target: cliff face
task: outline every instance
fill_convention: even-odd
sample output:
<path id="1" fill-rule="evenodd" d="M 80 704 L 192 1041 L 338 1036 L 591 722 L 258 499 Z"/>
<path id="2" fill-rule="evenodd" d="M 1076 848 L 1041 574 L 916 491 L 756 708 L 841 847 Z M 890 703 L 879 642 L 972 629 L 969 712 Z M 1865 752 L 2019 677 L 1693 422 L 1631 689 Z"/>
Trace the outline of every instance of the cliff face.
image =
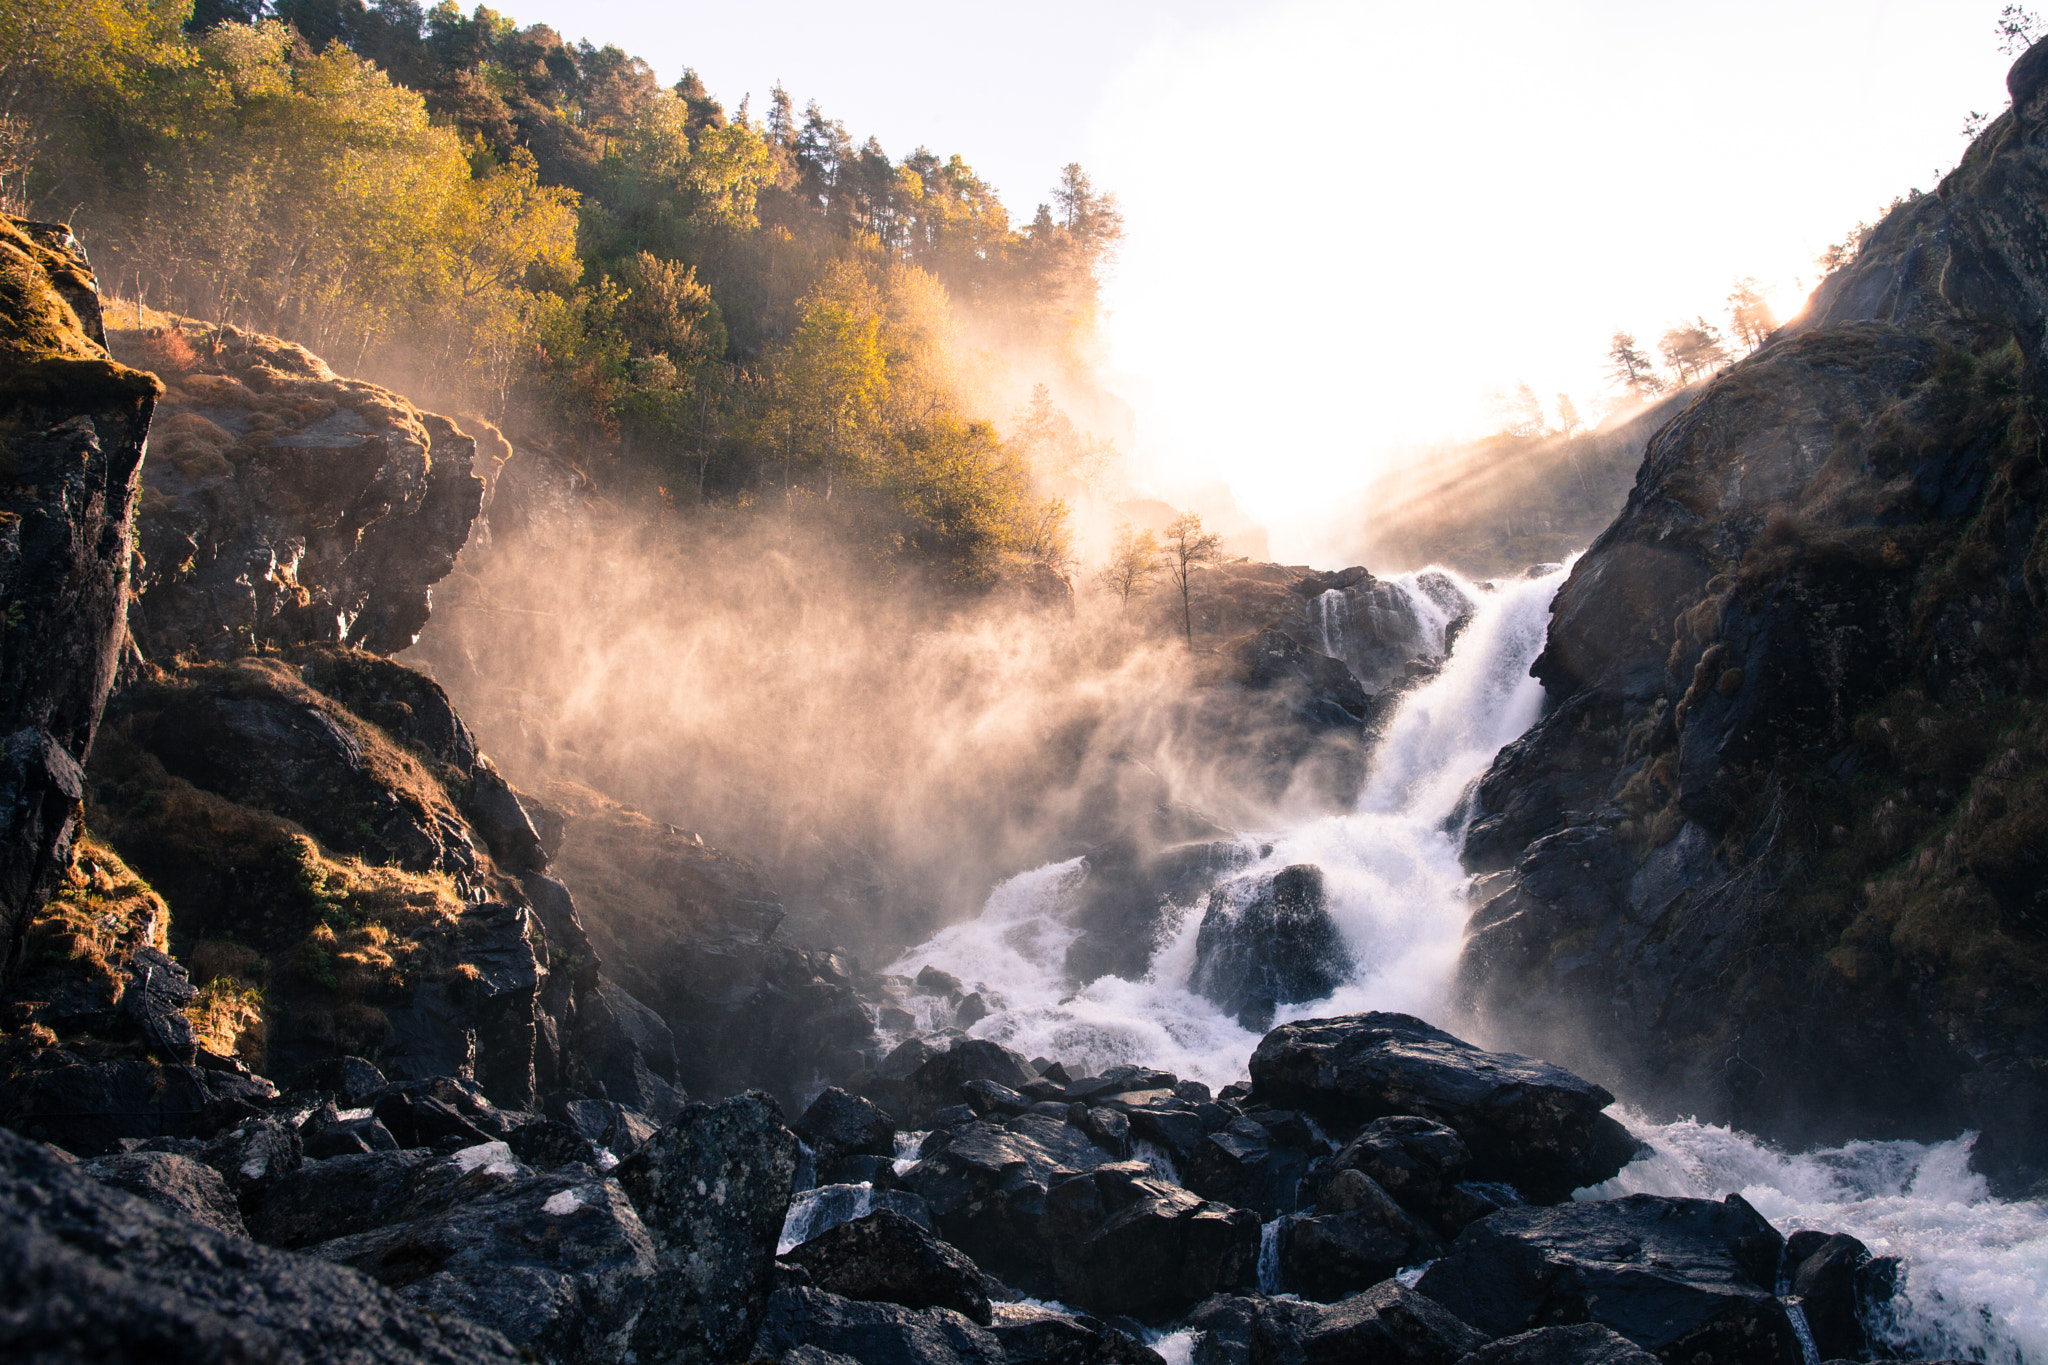
<path id="1" fill-rule="evenodd" d="M 0 764 L 0 971 L 18 956 L 23 927 L 42 906 L 68 861 L 82 792 L 81 774 L 114 672 L 128 586 L 128 551 L 139 468 L 159 381 L 112 361 L 105 348 L 97 300 L 82 252 L 62 228 L 0 217 L 0 502 Z"/>
<path id="2" fill-rule="evenodd" d="M 144 359 L 167 380 L 144 481 L 133 632 L 149 658 L 184 652 L 220 658 L 254 646 L 340 642 L 386 654 L 410 646 L 428 619 L 431 586 L 450 573 L 481 507 L 485 482 L 473 470 L 477 442 L 452 422 L 376 385 L 340 377 L 300 346 L 252 333 L 173 324 L 115 335 L 116 348 Z"/>
<path id="3" fill-rule="evenodd" d="M 1935 194 L 1902 205 L 1791 326 L 1711 385 L 1652 439 L 1628 506 L 1578 564 L 1556 601 L 1547 648 L 1533 669 L 1550 694 L 1549 712 L 1485 777 L 1467 859 L 1484 876 L 1462 971 L 1469 1006 L 1497 1033 L 1625 1080 L 1635 1096 L 1796 1141 L 1983 1128 L 1979 1165 L 2016 1187 L 2048 1175 L 2048 660 L 2040 645 L 2048 602 L 2048 464 L 2042 460 L 2043 321 L 2048 318 L 2048 49 L 2033 49 L 2012 68 L 2012 105 Z"/>

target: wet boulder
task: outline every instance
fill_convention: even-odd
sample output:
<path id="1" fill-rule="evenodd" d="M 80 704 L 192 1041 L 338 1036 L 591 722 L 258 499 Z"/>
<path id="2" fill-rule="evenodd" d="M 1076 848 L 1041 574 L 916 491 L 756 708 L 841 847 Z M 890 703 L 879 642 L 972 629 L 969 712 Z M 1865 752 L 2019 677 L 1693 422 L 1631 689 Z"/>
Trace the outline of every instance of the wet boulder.
<path id="1" fill-rule="evenodd" d="M 1409 1015 L 1374 1012 L 1285 1024 L 1264 1038 L 1249 1062 L 1255 1098 L 1274 1105 L 1304 1109 L 1329 1122 L 1350 1125 L 1396 1115 L 1424 1116 L 1456 1130 L 1471 1152 L 1470 1178 L 1511 1183 L 1530 1200 L 1548 1204 L 1568 1198 L 1573 1190 L 1611 1178 L 1636 1154 L 1639 1145 L 1620 1123 L 1602 1112 L 1614 1099 L 1607 1090 L 1552 1064 L 1512 1054 L 1487 1052 Z"/>
<path id="2" fill-rule="evenodd" d="M 542 1175 L 507 1162 L 468 1182 L 464 1198 L 423 1216 L 310 1246 L 306 1254 L 362 1271 L 435 1315 L 460 1317 L 492 1328 L 542 1361 L 594 1365 L 625 1360 L 631 1331 L 655 1279 L 654 1245 L 618 1184 L 587 1167 L 568 1167 Z"/>
<path id="3" fill-rule="evenodd" d="M 1071 1125 L 1029 1114 L 1004 1126 L 976 1119 L 953 1130 L 946 1144 L 923 1155 L 904 1177 L 904 1183 L 926 1201 L 939 1234 L 1005 1282 L 1036 1292 L 1053 1282 L 1042 1230 L 1048 1186 L 1057 1178 L 1111 1163 L 1112 1157 Z"/>
<path id="4" fill-rule="evenodd" d="M 353 1270 L 256 1245 L 101 1184 L 33 1143 L 0 1129 L 0 1303 L 0 1357 L 65 1365 L 98 1365 L 117 1360 L 174 1360 L 194 1365 L 261 1360 L 412 1365 L 519 1361 L 520 1354 L 496 1332 L 465 1319 L 427 1313 Z"/>
<path id="5" fill-rule="evenodd" d="M 832 1183 L 798 1192 L 792 1199 L 778 1239 L 778 1255 L 784 1255 L 833 1228 L 885 1209 L 930 1232 L 935 1228 L 930 1210 L 921 1196 L 905 1190 L 879 1189 L 868 1183 Z"/>
<path id="6" fill-rule="evenodd" d="M 1178 1166 L 1184 1186 L 1207 1199 L 1254 1210 L 1266 1221 L 1298 1210 L 1303 1179 L 1318 1158 L 1328 1156 L 1328 1144 L 1315 1136 L 1297 1116 L 1282 1110 L 1237 1117 L 1217 1131 L 1208 1134 Z"/>
<path id="7" fill-rule="evenodd" d="M 1372 1177 L 1397 1203 L 1445 1237 L 1453 1237 L 1467 1225 L 1496 1211 L 1504 1201 L 1488 1198 L 1462 1179 L 1470 1163 L 1470 1153 L 1462 1138 L 1448 1126 L 1418 1116 L 1404 1115 L 1375 1120 L 1359 1132 L 1331 1161 L 1331 1173 L 1354 1168 Z"/>
<path id="8" fill-rule="evenodd" d="M 1053 1297 L 1093 1311 L 1160 1321 L 1212 1294 L 1255 1285 L 1261 1226 L 1256 1213 L 1213 1203 L 1156 1177 L 1147 1166 L 1130 1161 L 1056 1179 L 1047 1192 L 1037 1234 Z"/>
<path id="9" fill-rule="evenodd" d="M 1429 1268 L 1417 1288 L 1490 1336 L 1501 1337 L 1543 1326 L 1589 1321 L 1604 1324 L 1672 1365 L 1704 1360 L 1717 1365 L 1801 1365 L 1802 1351 L 1785 1306 L 1771 1294 L 1784 1241 L 1739 1195 L 1720 1202 L 1633 1194 L 1621 1199 L 1503 1210 L 1465 1229 L 1448 1253 Z"/>
<path id="10" fill-rule="evenodd" d="M 756 1333 L 769 1291 L 778 1238 L 793 1189 L 799 1140 L 782 1123 L 781 1111 L 770 1097 L 753 1092 L 711 1104 L 691 1103 L 616 1172 L 653 1241 L 659 1273 L 631 1337 L 632 1350 L 645 1362 L 724 1357 L 745 1349 Z"/>
<path id="11" fill-rule="evenodd" d="M 927 1127 L 933 1113 L 964 1101 L 964 1085 L 974 1081 L 990 1081 L 1013 1092 L 1036 1078 L 1026 1059 L 1012 1050 L 988 1040 L 961 1037 L 945 1050 L 927 1058 L 909 1075 L 902 1122 L 910 1128 Z"/>
<path id="12" fill-rule="evenodd" d="M 846 1298 L 894 1303 L 909 1308 L 948 1308 L 989 1326 L 991 1291 L 1002 1292 L 965 1254 L 939 1240 L 930 1231 L 893 1210 L 883 1209 L 826 1229 L 783 1255 L 783 1260 L 804 1270 L 815 1287 Z"/>
<path id="13" fill-rule="evenodd" d="M 1351 975 L 1354 961 L 1327 908 L 1322 869 L 1307 864 L 1289 866 L 1250 887 L 1229 883 L 1212 890 L 1198 935 L 1192 989 L 1236 1017 L 1245 1028 L 1256 1030 L 1269 1028 L 1277 1005 L 1311 1001 L 1329 996 Z"/>
<path id="14" fill-rule="evenodd" d="M 839 1088 L 828 1086 L 814 1099 L 794 1125 L 794 1131 L 812 1148 L 822 1166 L 837 1158 L 864 1156 L 893 1157 L 896 1125 L 886 1112 L 874 1103 Z"/>
<path id="15" fill-rule="evenodd" d="M 1394 1202 L 1378 1184 L 1358 1169 L 1340 1171 L 1325 1187 L 1312 1214 L 1288 1220 L 1280 1234 L 1280 1272 L 1283 1284 L 1307 1298 L 1329 1302 L 1390 1278 L 1402 1269 L 1435 1258 L 1443 1249 L 1438 1237 Z"/>
<path id="16" fill-rule="evenodd" d="M 1582 1323 L 1573 1325 L 1540 1328 L 1491 1341 L 1462 1358 L 1458 1365 L 1654 1365 L 1656 1358 L 1630 1340 L 1599 1323 Z"/>
<path id="17" fill-rule="evenodd" d="M 248 1236 L 234 1196 L 217 1171 L 191 1158 L 173 1153 L 140 1151 L 110 1155 L 82 1163 L 78 1168 L 102 1183 L 237 1238 Z"/>
<path id="18" fill-rule="evenodd" d="M 1160 1355 L 1128 1334 L 1090 1316 L 1057 1311 L 1037 1304 L 999 1303 L 992 1306 L 992 1319 L 988 1326 L 1001 1345 L 1009 1365 L 1165 1365 Z"/>
<path id="19" fill-rule="evenodd" d="M 910 1309 L 889 1303 L 855 1301 L 813 1288 L 797 1286 L 777 1290 L 767 1301 L 758 1336 L 753 1341 L 752 1357 L 825 1365 L 817 1352 L 867 1365 L 1007 1365 L 1003 1348 L 996 1335 L 961 1314 L 945 1308 Z"/>
<path id="20" fill-rule="evenodd" d="M 1806 1252 L 1790 1274 L 1790 1293 L 1799 1300 L 1816 1350 L 1822 1360 L 1865 1358 L 1872 1346 L 1862 1321 L 1866 1310 L 1893 1297 L 1898 1263 L 1892 1258 L 1873 1258 L 1865 1244 L 1845 1234 L 1835 1234 Z"/>
<path id="21" fill-rule="evenodd" d="M 1486 1337 L 1430 1299 L 1392 1280 L 1331 1305 L 1248 1296 L 1216 1296 L 1195 1307 L 1184 1323 L 1200 1333 L 1193 1352 L 1197 1365 L 1263 1365 L 1267 1362 L 1298 1362 L 1302 1365 L 1346 1365 L 1358 1361 L 1384 1362 L 1388 1365 L 1450 1365 L 1485 1344 Z"/>

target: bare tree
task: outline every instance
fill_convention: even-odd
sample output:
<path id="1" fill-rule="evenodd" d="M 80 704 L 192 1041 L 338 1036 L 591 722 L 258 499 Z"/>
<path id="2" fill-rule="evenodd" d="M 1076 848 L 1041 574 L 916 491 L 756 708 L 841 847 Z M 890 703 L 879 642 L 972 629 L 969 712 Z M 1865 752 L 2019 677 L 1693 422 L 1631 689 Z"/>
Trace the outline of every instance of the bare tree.
<path id="1" fill-rule="evenodd" d="M 1167 527 L 1165 541 L 1166 567 L 1182 598 L 1185 638 L 1191 648 L 1192 642 L 1190 582 L 1194 568 L 1216 561 L 1220 556 L 1221 537 L 1215 534 L 1205 532 L 1200 514 L 1185 511 Z"/>
<path id="2" fill-rule="evenodd" d="M 1097 583 L 1106 591 L 1116 594 L 1126 610 L 1131 597 L 1142 594 L 1163 567 L 1161 546 L 1156 536 L 1149 530 L 1137 531 L 1127 523 L 1119 526 L 1108 561 L 1096 576 Z"/>

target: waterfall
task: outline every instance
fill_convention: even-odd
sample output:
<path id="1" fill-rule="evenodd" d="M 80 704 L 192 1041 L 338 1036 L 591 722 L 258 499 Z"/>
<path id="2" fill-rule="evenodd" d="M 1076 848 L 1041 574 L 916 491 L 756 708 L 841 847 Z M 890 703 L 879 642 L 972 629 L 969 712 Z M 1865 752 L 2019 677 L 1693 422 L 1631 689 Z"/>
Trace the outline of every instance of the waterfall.
<path id="1" fill-rule="evenodd" d="M 1498 752 L 1538 718 L 1543 693 L 1527 671 L 1544 642 L 1549 605 L 1566 572 L 1563 566 L 1540 578 L 1479 586 L 1435 570 L 1390 581 L 1437 647 L 1465 602 L 1472 610 L 1439 674 L 1405 698 L 1387 728 L 1354 811 L 1247 838 L 1239 878 L 1263 877 L 1296 862 L 1322 868 L 1328 906 L 1353 954 L 1354 975 L 1328 999 L 1282 1008 L 1279 1021 L 1379 1008 L 1441 1018 L 1470 907 L 1460 854 L 1466 793 Z M 1967 1164 L 1971 1134 L 1946 1143 L 1862 1142 L 1804 1155 L 1786 1155 L 1745 1134 L 1688 1121 L 1664 1124 L 1617 1111 L 1653 1151 L 1584 1198 L 1642 1192 L 1715 1198 L 1739 1192 L 1784 1233 L 1803 1228 L 1847 1232 L 1906 1265 L 1903 1288 L 1874 1332 L 1908 1357 L 1968 1358 L 1992 1365 L 2048 1365 L 2048 1204 L 1994 1200 Z M 979 918 L 949 927 L 887 968 L 907 975 L 933 963 L 1003 1002 L 970 1030 L 1026 1054 L 1056 1057 L 1075 1075 L 1141 1062 L 1217 1086 L 1242 1078 L 1259 1038 L 1189 989 L 1200 910 L 1182 906 L 1140 981 L 1104 977 L 1074 994 L 1063 976 L 1065 949 L 1078 934 L 1068 918 L 1087 867 L 1078 858 L 1026 871 L 995 888 Z M 1321 609 L 1325 644 L 1342 645 L 1341 624 L 1333 635 L 1327 593 Z M 1262 1265 L 1277 1247 L 1278 1219 L 1262 1238 Z"/>

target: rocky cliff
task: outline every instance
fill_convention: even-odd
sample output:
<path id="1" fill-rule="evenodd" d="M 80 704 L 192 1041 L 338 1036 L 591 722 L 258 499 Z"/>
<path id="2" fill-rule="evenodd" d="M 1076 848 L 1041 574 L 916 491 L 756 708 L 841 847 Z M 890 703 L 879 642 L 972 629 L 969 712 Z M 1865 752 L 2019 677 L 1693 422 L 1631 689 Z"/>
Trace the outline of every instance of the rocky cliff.
<path id="1" fill-rule="evenodd" d="M 82 793 L 82 773 L 114 672 L 128 588 L 128 556 L 138 472 L 160 382 L 112 360 L 106 349 L 97 296 L 81 250 L 62 227 L 0 218 L 0 613 L 0 890 L 0 971 L 18 958 L 22 934 L 68 864 Z"/>
<path id="2" fill-rule="evenodd" d="M 1937 1137 L 1980 1127 L 1979 1164 L 2013 1188 L 2048 1175 L 2048 660 L 2039 649 L 2048 603 L 2048 463 L 2043 460 L 2043 320 L 2048 317 L 2048 48 L 2035 48 L 2011 69 L 2012 103 L 1935 193 L 1903 204 L 1770 344 L 1721 375 L 1653 438 L 1627 508 L 1579 562 L 1556 600 L 1547 647 L 1533 670 L 1549 692 L 1548 714 L 1484 778 L 1467 858 L 1484 876 L 1462 972 L 1470 1007 L 1497 1033 L 1625 1081 L 1634 1096 L 1795 1141 L 1886 1134 Z"/>

